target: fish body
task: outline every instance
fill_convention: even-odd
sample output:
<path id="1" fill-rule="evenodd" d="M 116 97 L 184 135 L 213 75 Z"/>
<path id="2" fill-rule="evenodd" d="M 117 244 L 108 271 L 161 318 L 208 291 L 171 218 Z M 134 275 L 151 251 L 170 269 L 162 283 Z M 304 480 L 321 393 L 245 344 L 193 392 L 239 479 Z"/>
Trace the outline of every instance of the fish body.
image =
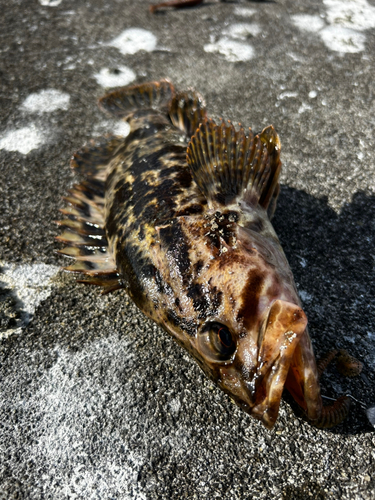
<path id="1" fill-rule="evenodd" d="M 76 263 L 66 269 L 88 275 L 87 282 L 103 286 L 106 293 L 122 287 L 142 311 L 165 330 L 190 353 L 207 375 L 242 408 L 270 429 L 275 423 L 283 390 L 286 387 L 312 423 L 318 426 L 329 426 L 343 420 L 348 410 L 348 399 L 339 400 L 334 408 L 324 408 L 321 400 L 317 368 L 307 328 L 307 319 L 302 309 L 290 268 L 270 220 L 276 205 L 279 190 L 280 156 L 280 141 L 272 126 L 255 136 L 251 131 L 236 130 L 230 122 L 217 125 L 207 118 L 203 98 L 195 92 L 177 93 L 170 82 L 162 81 L 121 89 L 104 96 L 99 106 L 111 115 L 128 121 L 132 130 L 126 138 L 108 136 L 86 146 L 74 155 L 71 165 L 88 179 L 74 187 L 67 199 L 68 207 L 62 210 L 67 218 L 59 223 L 66 229 L 59 239 L 71 245 L 60 252 L 76 259 Z"/>

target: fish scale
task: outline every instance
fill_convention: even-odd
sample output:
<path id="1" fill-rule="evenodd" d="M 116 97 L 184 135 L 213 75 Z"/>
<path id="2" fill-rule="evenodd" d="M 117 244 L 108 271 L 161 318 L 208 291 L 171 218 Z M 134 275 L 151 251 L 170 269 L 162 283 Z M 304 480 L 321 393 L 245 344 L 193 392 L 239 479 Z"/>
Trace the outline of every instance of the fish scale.
<path id="1" fill-rule="evenodd" d="M 91 142 L 73 155 L 72 166 L 86 179 L 72 189 L 66 200 L 69 207 L 62 209 L 65 219 L 59 222 L 65 231 L 57 238 L 70 245 L 59 252 L 77 261 L 66 270 L 86 274 L 83 282 L 103 287 L 103 294 L 123 288 L 140 309 L 165 330 L 188 351 L 207 375 L 244 410 L 271 428 L 276 420 L 283 389 L 287 388 L 304 412 L 305 418 L 318 427 L 329 427 L 340 423 L 349 411 L 349 398 L 343 397 L 323 408 L 320 392 L 318 371 L 307 328 L 307 319 L 302 309 L 291 271 L 270 220 L 274 212 L 279 191 L 280 159 L 280 140 L 273 127 L 269 126 L 257 135 L 224 121 L 217 125 L 207 117 L 204 99 L 194 90 L 178 93 L 168 80 L 120 88 L 99 100 L 100 107 L 112 116 L 128 121 L 131 133 L 125 138 L 109 135 Z"/>

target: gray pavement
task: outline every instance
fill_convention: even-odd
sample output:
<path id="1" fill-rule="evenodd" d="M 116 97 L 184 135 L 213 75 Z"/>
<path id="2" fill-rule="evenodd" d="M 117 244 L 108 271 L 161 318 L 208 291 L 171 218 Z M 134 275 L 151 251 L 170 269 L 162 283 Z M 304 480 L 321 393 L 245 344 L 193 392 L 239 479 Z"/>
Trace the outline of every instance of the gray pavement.
<path id="1" fill-rule="evenodd" d="M 368 406 L 375 404 L 375 288 L 374 284 L 375 192 L 374 132 L 375 6 L 374 0 L 235 2 L 207 1 L 197 8 L 148 14 L 148 0 L 2 0 L 0 20 L 0 265 L 0 499 L 33 499 L 371 499 L 375 498 L 375 433 L 360 407 L 354 404 L 347 422 L 331 430 L 316 430 L 296 415 L 292 402 L 283 400 L 276 426 L 271 432 L 242 412 L 205 378 L 196 364 L 168 337 L 140 313 L 121 291 L 102 298 L 97 290 L 76 283 L 74 278 L 58 271 L 64 261 L 54 253 L 58 228 L 53 224 L 67 188 L 73 181 L 68 157 L 89 138 L 107 131 L 126 133 L 125 127 L 102 116 L 95 103 L 108 87 L 167 77 L 179 88 L 195 87 L 206 99 L 210 116 L 227 118 L 258 130 L 272 122 L 281 136 L 283 165 L 282 188 L 274 223 L 296 278 L 317 356 L 334 347 L 345 348 L 365 364 L 361 377 L 343 380 L 332 367 L 322 380 L 322 392 L 329 397 L 349 392 Z"/>

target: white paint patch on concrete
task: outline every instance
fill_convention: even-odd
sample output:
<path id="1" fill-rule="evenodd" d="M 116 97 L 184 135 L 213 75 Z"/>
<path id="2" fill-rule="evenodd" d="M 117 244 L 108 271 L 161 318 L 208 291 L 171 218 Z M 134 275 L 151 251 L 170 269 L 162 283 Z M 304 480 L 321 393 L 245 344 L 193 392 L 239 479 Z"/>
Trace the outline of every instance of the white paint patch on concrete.
<path id="1" fill-rule="evenodd" d="M 292 52 L 288 52 L 287 55 L 293 60 L 300 63 L 305 62 L 305 58 L 297 54 Z"/>
<path id="2" fill-rule="evenodd" d="M 299 290 L 299 295 L 303 303 L 304 302 L 310 302 L 313 298 L 313 296 L 307 292 L 303 290 Z"/>
<path id="3" fill-rule="evenodd" d="M 104 68 L 98 73 L 94 75 L 94 76 L 100 86 L 108 88 L 127 85 L 136 79 L 136 74 L 129 68 L 125 66 L 121 66 L 114 69 Z"/>
<path id="4" fill-rule="evenodd" d="M 260 26 L 254 23 L 237 23 L 239 24 L 234 24 L 228 27 L 223 33 L 223 34 L 235 39 L 245 40 L 251 37 L 255 37 L 260 34 L 261 30 Z"/>
<path id="5" fill-rule="evenodd" d="M 255 54 L 253 47 L 247 44 L 233 40 L 232 40 L 225 37 L 220 39 L 215 43 L 211 43 L 204 46 L 205 52 L 210 53 L 219 53 L 223 55 L 228 61 L 232 62 L 247 61 L 253 58 Z"/>
<path id="6" fill-rule="evenodd" d="M 320 36 L 322 40 L 329 49 L 341 53 L 357 53 L 365 50 L 366 37 L 362 32 L 375 27 L 375 7 L 371 5 L 365 0 L 324 0 L 324 4 L 327 8 L 326 23 L 318 16 L 303 14 L 292 16 L 292 20 L 297 27 L 304 31 L 316 33 Z"/>
<path id="7" fill-rule="evenodd" d="M 39 92 L 30 94 L 22 104 L 21 108 L 29 112 L 34 113 L 49 113 L 59 109 L 63 110 L 67 110 L 69 108 L 70 98 L 69 94 L 63 92 L 55 89 L 46 89 Z"/>
<path id="8" fill-rule="evenodd" d="M 282 92 L 278 97 L 279 100 L 283 100 L 287 98 L 293 98 L 298 96 L 298 92 L 290 91 L 284 91 L 286 92 Z"/>
<path id="9" fill-rule="evenodd" d="M 121 413 L 123 420 L 131 422 L 135 419 L 131 403 L 134 396 L 131 384 L 122 384 L 120 393 L 114 392 L 110 384 L 103 383 L 100 376 L 101 361 L 98 353 L 107 358 L 110 365 L 106 367 L 114 377 L 120 377 L 120 372 L 118 368 L 129 355 L 127 346 L 111 338 L 98 340 L 81 351 L 73 352 L 61 349 L 56 350 L 56 361 L 39 382 L 40 389 L 28 400 L 19 398 L 14 404 L 22 405 L 25 414 L 31 411 L 35 419 L 38 439 L 33 441 L 27 451 L 28 457 L 43 465 L 45 477 L 53 479 L 54 498 L 85 499 L 104 499 L 115 498 L 144 500 L 148 498 L 139 481 L 139 475 L 147 460 L 143 450 L 132 451 L 128 445 L 128 441 L 119 431 L 111 414 Z M 80 467 L 80 456 L 86 461 L 96 443 L 99 430 L 102 449 L 102 456 L 101 460 L 96 456 L 93 462 Z M 48 481 L 41 481 L 42 494 L 47 494 L 49 486 Z M 119 452 L 125 459 L 119 463 L 118 456 Z M 101 423 L 111 422 L 111 428 Z M 112 402 L 108 409 L 109 395 Z M 87 365 L 92 368 L 87 371 Z M 86 374 L 80 377 L 79 373 Z"/>
<path id="10" fill-rule="evenodd" d="M 44 135 L 41 130 L 37 128 L 34 124 L 30 124 L 30 125 L 19 129 L 6 131 L 0 139 L 0 150 L 4 149 L 7 151 L 16 151 L 26 155 L 31 151 L 38 148 L 45 143 Z"/>
<path id="11" fill-rule="evenodd" d="M 303 102 L 302 103 L 300 107 L 299 106 L 298 113 L 300 114 L 304 113 L 304 112 L 312 109 L 313 108 L 309 105 Z"/>
<path id="12" fill-rule="evenodd" d="M 59 5 L 60 3 L 61 5 L 62 0 L 39 0 L 39 3 L 43 6 L 47 6 L 54 7 Z"/>
<path id="13" fill-rule="evenodd" d="M 292 16 L 292 20 L 295 26 L 304 31 L 314 32 L 318 32 L 320 30 L 324 28 L 325 24 L 323 20 L 319 16 L 315 15 L 301 14 L 296 15 Z"/>
<path id="14" fill-rule="evenodd" d="M 124 55 L 130 54 L 134 54 L 137 52 L 142 50 L 150 52 L 156 48 L 157 40 L 153 33 L 147 30 L 140 28 L 129 28 L 121 33 L 120 35 L 107 44 L 116 48 Z"/>
<path id="15" fill-rule="evenodd" d="M 305 258 L 304 257 L 300 257 L 300 263 L 301 267 L 306 268 L 307 266 L 307 262 Z"/>
<path id="16" fill-rule="evenodd" d="M 320 36 L 327 47 L 332 50 L 342 53 L 356 53 L 364 51 L 366 38 L 365 35 L 357 31 L 337 26 L 329 26 L 320 31 Z"/>
<path id="17" fill-rule="evenodd" d="M 250 17 L 256 13 L 256 10 L 254 9 L 243 7 L 236 7 L 234 10 L 234 14 L 238 16 L 246 17 Z"/>
<path id="18" fill-rule="evenodd" d="M 180 411 L 181 407 L 181 403 L 179 399 L 175 398 L 169 402 L 169 406 L 170 410 L 173 415 L 178 415 Z"/>
<path id="19" fill-rule="evenodd" d="M 360 31 L 370 29 L 375 27 L 375 7 L 371 5 L 365 0 L 323 0 L 323 2 L 327 8 L 327 21 L 332 25 L 338 25 L 342 27 Z"/>
<path id="20" fill-rule="evenodd" d="M 47 299 L 51 293 L 54 285 L 50 279 L 59 272 L 59 267 L 42 263 L 17 265 L 8 263 L 1 263 L 2 272 L 0 276 L 0 281 L 6 284 L 12 291 L 17 303 L 17 308 L 21 313 L 21 319 L 16 329 L 6 331 L 6 336 L 8 336 L 29 323 L 36 309 L 42 301 Z"/>

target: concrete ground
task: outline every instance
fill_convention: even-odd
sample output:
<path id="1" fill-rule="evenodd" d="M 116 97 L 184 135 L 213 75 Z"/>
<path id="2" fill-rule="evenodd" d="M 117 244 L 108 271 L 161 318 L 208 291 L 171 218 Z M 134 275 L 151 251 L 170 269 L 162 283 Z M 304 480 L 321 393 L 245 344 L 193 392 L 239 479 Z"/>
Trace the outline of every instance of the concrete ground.
<path id="1" fill-rule="evenodd" d="M 375 404 L 375 285 L 374 281 L 375 195 L 374 134 L 375 0 L 278 0 L 263 2 L 210 0 L 195 8 L 150 14 L 148 0 L 8 0 L 1 5 L 0 30 L 0 236 L 1 240 L 0 347 L 0 499 L 8 499 L 371 499 L 375 498 L 375 432 L 359 405 L 354 405 L 347 421 L 333 430 L 316 430 L 296 415 L 288 402 L 283 401 L 276 426 L 271 432 L 235 407 L 223 393 L 211 385 L 188 355 L 135 308 L 122 291 L 102 298 L 97 290 L 76 283 L 74 278 L 58 271 L 65 262 L 53 252 L 60 247 L 54 240 L 60 200 L 73 180 L 68 157 L 89 138 L 110 130 L 126 134 L 125 126 L 102 116 L 95 103 L 108 87 L 168 77 L 180 88 L 195 87 L 206 99 L 210 116 L 228 118 L 258 130 L 272 122 L 281 136 L 283 165 L 282 188 L 274 223 L 295 275 L 317 356 L 334 347 L 345 348 L 365 364 L 361 377 L 343 380 L 332 367 L 322 380 L 322 393 L 330 397 L 349 392 L 368 407 Z"/>

